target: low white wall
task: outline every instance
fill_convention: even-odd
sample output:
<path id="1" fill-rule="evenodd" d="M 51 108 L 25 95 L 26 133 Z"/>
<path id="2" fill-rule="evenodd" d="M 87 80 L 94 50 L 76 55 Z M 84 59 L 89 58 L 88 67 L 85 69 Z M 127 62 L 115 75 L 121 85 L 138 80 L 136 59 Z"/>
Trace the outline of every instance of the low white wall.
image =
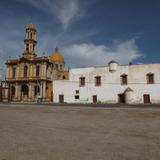
<path id="1" fill-rule="evenodd" d="M 98 87 L 94 86 L 93 84 L 89 84 L 84 87 L 79 87 L 79 83 L 77 82 L 66 81 L 58 80 L 59 81 L 54 81 L 53 85 L 54 95 L 54 102 L 59 102 L 59 96 L 60 94 L 64 95 L 64 101 L 70 103 L 92 103 L 93 101 L 92 99 L 93 95 L 97 95 L 98 102 L 105 103 L 118 103 L 118 94 L 122 94 L 128 87 L 132 88 L 133 92 L 130 93 L 130 95 L 129 99 L 127 103 L 134 104 L 138 103 L 136 104 L 144 103 L 143 96 L 145 94 L 149 94 L 150 96 L 151 103 L 160 103 L 160 94 L 158 94 L 160 90 L 160 84 L 150 85 L 145 84 L 137 86 L 138 85 L 128 85 L 124 86 L 110 85 L 105 85 Z M 74 96 L 79 95 L 79 100 L 76 100 Z M 80 91 L 79 92 L 79 94 L 76 94 L 76 90 Z"/>
<path id="2" fill-rule="evenodd" d="M 93 95 L 97 95 L 97 98 L 98 102 L 105 103 L 118 103 L 119 98 L 118 97 L 119 94 L 123 94 L 128 87 L 132 89 L 133 91 L 129 96 L 127 100 L 127 103 L 136 104 L 144 103 L 143 95 L 145 94 L 149 94 L 151 103 L 160 103 L 160 64 L 153 64 L 149 65 L 143 65 L 123 66 L 119 66 L 117 67 L 117 71 L 112 73 L 110 72 L 108 67 L 103 67 L 95 68 L 93 67 L 89 68 L 71 69 L 69 73 L 69 80 L 57 80 L 53 81 L 53 88 L 54 94 L 53 96 L 54 102 L 59 102 L 59 96 L 60 94 L 64 95 L 64 101 L 70 103 L 92 103 L 93 101 Z M 150 72 L 154 73 L 155 77 L 155 83 L 153 84 L 147 84 L 146 78 L 146 74 L 148 73 Z M 122 74 L 127 74 L 128 76 L 128 85 L 121 85 L 121 78 L 120 78 Z M 101 76 L 101 86 L 95 86 L 95 81 L 94 77 L 96 76 Z M 84 87 L 80 87 L 79 84 L 79 78 L 81 77 L 85 77 L 85 79 L 86 83 Z M 75 95 L 79 95 L 79 100 L 75 99 Z M 76 90 L 78 90 L 80 94 L 76 94 Z"/>

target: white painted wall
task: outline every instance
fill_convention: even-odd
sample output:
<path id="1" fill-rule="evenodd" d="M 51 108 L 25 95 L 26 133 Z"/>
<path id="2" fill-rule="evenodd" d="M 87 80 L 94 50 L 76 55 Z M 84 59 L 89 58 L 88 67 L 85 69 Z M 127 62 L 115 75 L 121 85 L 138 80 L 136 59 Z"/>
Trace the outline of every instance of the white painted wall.
<path id="1" fill-rule="evenodd" d="M 53 96 L 54 102 L 59 102 L 59 96 L 60 94 L 64 95 L 64 101 L 68 103 L 92 103 L 92 99 L 93 95 L 97 95 L 98 102 L 105 103 L 118 103 L 118 94 L 124 93 L 127 88 L 131 88 L 134 92 L 125 93 L 128 103 L 143 103 L 143 94 L 149 94 L 150 96 L 151 103 L 160 103 L 160 64 L 142 64 L 140 65 L 118 65 L 116 70 L 114 72 L 110 72 L 109 67 L 97 67 L 85 68 L 71 69 L 69 73 L 69 80 L 57 80 L 53 81 L 53 88 L 54 94 Z M 147 84 L 146 74 L 150 72 L 154 74 L 154 84 Z M 121 85 L 121 74 L 128 74 L 128 85 Z M 86 84 L 84 87 L 80 87 L 79 82 L 79 77 L 85 77 Z M 101 86 L 95 86 L 95 76 L 101 76 Z M 75 95 L 79 95 L 79 100 L 75 100 Z M 76 94 L 76 90 L 79 90 L 79 94 Z"/>

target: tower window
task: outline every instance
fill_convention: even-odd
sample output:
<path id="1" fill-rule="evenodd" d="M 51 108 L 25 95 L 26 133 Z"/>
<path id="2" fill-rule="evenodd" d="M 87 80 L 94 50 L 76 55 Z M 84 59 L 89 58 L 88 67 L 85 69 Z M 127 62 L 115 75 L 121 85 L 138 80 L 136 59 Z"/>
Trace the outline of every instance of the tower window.
<path id="1" fill-rule="evenodd" d="M 15 78 L 16 76 L 16 69 L 17 68 L 13 67 L 12 74 L 12 78 Z"/>
<path id="2" fill-rule="evenodd" d="M 147 76 L 147 84 L 153 84 L 154 82 L 154 74 L 152 73 L 148 73 Z"/>
<path id="3" fill-rule="evenodd" d="M 26 51 L 29 51 L 29 44 L 26 44 Z"/>
<path id="4" fill-rule="evenodd" d="M 38 64 L 36 67 L 36 76 L 39 76 L 40 74 L 40 66 Z"/>
<path id="5" fill-rule="evenodd" d="M 128 75 L 124 74 L 122 75 L 121 76 L 121 85 L 127 85 L 128 83 L 127 76 Z"/>
<path id="6" fill-rule="evenodd" d="M 62 70 L 62 65 L 60 65 L 60 70 Z"/>
<path id="7" fill-rule="evenodd" d="M 101 76 L 96 76 L 95 79 L 95 86 L 100 86 L 101 84 Z"/>
<path id="8" fill-rule="evenodd" d="M 35 49 L 35 44 L 33 44 L 33 52 Z"/>
<path id="9" fill-rule="evenodd" d="M 81 88 L 83 86 L 85 86 L 85 77 L 80 77 L 79 81 L 80 79 L 80 84 Z"/>
<path id="10" fill-rule="evenodd" d="M 58 69 L 58 64 L 55 65 L 56 69 Z"/>
<path id="11" fill-rule="evenodd" d="M 30 35 L 32 40 L 32 33 Z"/>
<path id="12" fill-rule="evenodd" d="M 28 67 L 26 66 L 24 66 L 23 78 L 24 76 L 26 78 L 27 77 Z"/>

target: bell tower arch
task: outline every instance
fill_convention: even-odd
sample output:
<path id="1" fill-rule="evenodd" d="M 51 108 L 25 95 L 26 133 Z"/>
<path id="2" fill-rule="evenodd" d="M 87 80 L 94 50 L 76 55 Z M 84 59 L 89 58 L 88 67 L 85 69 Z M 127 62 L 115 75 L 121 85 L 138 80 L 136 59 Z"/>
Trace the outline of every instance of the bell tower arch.
<path id="1" fill-rule="evenodd" d="M 24 42 L 24 51 L 23 56 L 26 58 L 33 58 L 37 56 L 36 53 L 36 43 L 37 45 L 36 36 L 36 31 L 37 33 L 35 25 L 31 22 L 27 25 L 26 30 Z"/>

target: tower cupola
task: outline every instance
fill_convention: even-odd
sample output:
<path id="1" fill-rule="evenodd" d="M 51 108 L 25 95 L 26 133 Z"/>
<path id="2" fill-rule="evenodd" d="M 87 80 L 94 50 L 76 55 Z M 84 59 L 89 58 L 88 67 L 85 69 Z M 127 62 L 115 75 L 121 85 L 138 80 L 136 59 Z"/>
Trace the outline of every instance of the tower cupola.
<path id="1" fill-rule="evenodd" d="M 24 42 L 25 47 L 24 50 L 23 56 L 26 58 L 34 58 L 36 55 L 36 43 L 37 45 L 36 36 L 36 29 L 35 25 L 31 22 L 27 25 L 26 30 Z"/>

